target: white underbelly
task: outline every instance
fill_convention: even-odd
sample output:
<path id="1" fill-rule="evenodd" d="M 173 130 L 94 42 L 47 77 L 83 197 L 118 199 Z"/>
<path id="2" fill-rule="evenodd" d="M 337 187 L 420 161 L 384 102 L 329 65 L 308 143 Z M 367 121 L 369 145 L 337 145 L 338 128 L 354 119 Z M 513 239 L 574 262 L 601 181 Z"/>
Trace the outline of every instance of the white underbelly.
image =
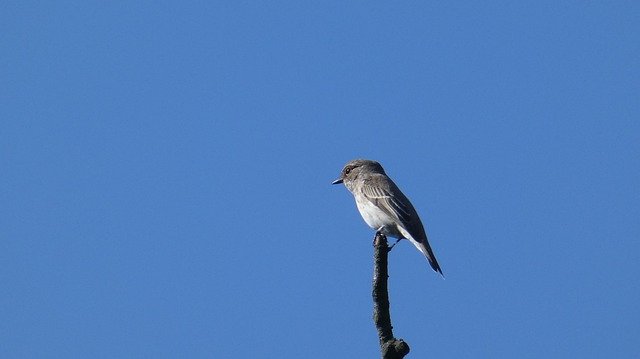
<path id="1" fill-rule="evenodd" d="M 389 227 L 395 227 L 395 221 L 389 216 L 370 202 L 365 200 L 361 201 L 356 200 L 357 207 L 362 217 L 369 227 L 377 231 L 379 228 L 384 226 Z M 390 234 L 389 232 L 384 234 Z"/>

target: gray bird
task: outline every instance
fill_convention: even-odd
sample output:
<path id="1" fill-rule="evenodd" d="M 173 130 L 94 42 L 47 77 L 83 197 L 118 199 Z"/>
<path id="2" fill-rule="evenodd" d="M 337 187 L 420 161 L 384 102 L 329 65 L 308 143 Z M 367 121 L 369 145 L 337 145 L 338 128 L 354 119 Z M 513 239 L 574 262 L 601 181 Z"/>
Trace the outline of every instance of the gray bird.
<path id="1" fill-rule="evenodd" d="M 349 161 L 344 167 L 339 178 L 331 183 L 338 184 L 343 183 L 354 196 L 358 210 L 369 227 L 388 236 L 400 239 L 408 239 L 424 254 L 433 269 L 438 273 L 443 274 L 441 269 L 429 244 L 422 222 L 412 204 L 391 179 L 387 175 L 381 165 L 376 161 L 361 159 Z"/>

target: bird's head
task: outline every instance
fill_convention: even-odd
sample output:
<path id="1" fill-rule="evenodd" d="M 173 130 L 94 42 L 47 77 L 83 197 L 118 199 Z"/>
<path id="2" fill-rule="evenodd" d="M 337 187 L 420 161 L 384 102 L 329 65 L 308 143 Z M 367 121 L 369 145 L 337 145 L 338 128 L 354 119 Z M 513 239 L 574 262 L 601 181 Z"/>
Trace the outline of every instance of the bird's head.
<path id="1" fill-rule="evenodd" d="M 376 173 L 385 174 L 384 170 L 381 165 L 377 162 L 372 160 L 360 159 L 354 159 L 356 160 L 349 161 L 343 168 L 340 175 L 332 184 L 338 184 L 343 183 L 349 188 L 349 184 L 356 180 L 360 174 L 364 172 L 371 173 Z"/>

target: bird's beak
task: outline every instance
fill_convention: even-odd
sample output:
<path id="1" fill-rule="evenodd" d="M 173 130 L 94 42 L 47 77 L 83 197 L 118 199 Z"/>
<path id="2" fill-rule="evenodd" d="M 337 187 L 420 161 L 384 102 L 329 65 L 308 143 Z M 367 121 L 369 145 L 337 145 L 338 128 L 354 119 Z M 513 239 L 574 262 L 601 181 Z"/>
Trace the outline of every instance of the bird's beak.
<path id="1" fill-rule="evenodd" d="M 343 183 L 343 179 L 341 178 L 339 178 L 332 182 L 333 185 L 338 184 L 339 184 Z"/>

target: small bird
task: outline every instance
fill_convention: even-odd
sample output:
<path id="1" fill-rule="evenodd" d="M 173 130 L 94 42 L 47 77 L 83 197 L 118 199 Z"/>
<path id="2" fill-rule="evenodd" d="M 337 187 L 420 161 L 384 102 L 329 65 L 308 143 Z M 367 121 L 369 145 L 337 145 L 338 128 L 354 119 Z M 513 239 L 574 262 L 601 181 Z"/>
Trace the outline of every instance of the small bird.
<path id="1" fill-rule="evenodd" d="M 332 182 L 332 184 L 344 183 L 345 187 L 353 194 L 359 211 L 367 225 L 378 232 L 396 238 L 398 242 L 402 239 L 407 239 L 415 245 L 417 249 L 425 255 L 433 270 L 443 275 L 442 271 L 428 242 L 422 222 L 412 204 L 391 179 L 387 175 L 381 165 L 375 161 L 363 159 L 357 159 L 349 162 L 343 168 L 339 178 Z"/>

